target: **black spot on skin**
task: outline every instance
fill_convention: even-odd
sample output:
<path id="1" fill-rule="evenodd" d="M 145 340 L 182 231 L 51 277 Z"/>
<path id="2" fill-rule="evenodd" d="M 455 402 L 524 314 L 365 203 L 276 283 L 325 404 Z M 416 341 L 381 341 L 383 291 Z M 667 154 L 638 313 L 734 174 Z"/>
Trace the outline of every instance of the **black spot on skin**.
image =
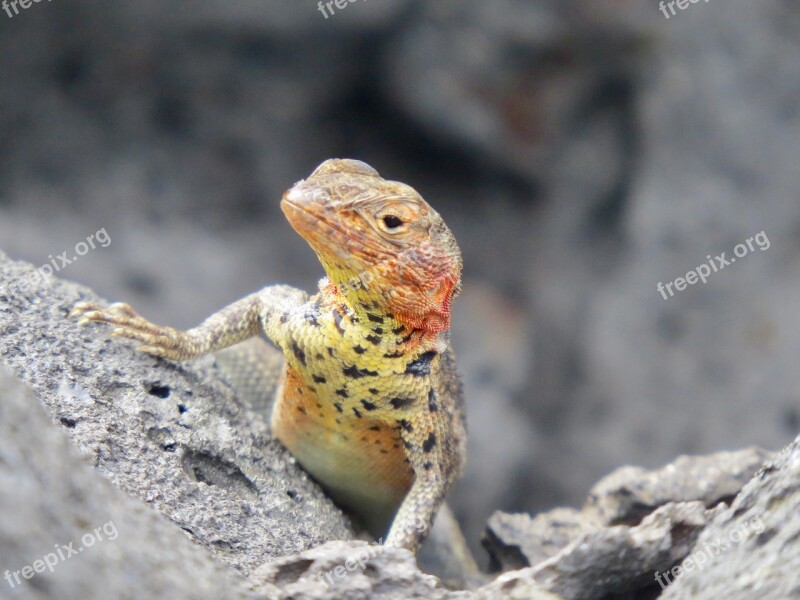
<path id="1" fill-rule="evenodd" d="M 334 348 L 331 347 L 327 347 L 327 351 L 330 357 L 335 357 L 335 352 Z"/>
<path id="2" fill-rule="evenodd" d="M 404 353 L 402 351 L 398 350 L 393 353 L 389 354 L 389 353 L 384 354 L 384 358 L 392 359 L 404 357 Z"/>
<path id="3" fill-rule="evenodd" d="M 307 414 L 305 408 L 301 406 L 300 405 L 297 409 L 300 413 L 305 414 Z"/>
<path id="4" fill-rule="evenodd" d="M 428 351 L 419 356 L 417 359 L 408 364 L 405 373 L 418 377 L 431 375 L 431 363 L 438 353 L 435 351 Z"/>
<path id="5" fill-rule="evenodd" d="M 379 394 L 379 390 L 376 388 L 369 388 L 369 390 L 368 390 L 371 394 L 375 395 Z"/>
<path id="6" fill-rule="evenodd" d="M 317 391 L 315 387 L 308 385 L 305 387 L 311 392 L 315 394 L 316 394 L 316 390 Z"/>
<path id="7" fill-rule="evenodd" d="M 321 409 L 322 407 L 321 403 L 317 402 L 316 403 L 316 407 Z"/>
<path id="8" fill-rule="evenodd" d="M 333 308 L 332 313 L 333 317 L 335 326 L 339 333 L 343 335 L 344 334 L 344 330 L 342 326 L 342 316 L 338 310 L 334 309 Z"/>
<path id="9" fill-rule="evenodd" d="M 406 408 L 413 404 L 415 399 L 409 398 L 395 397 L 389 401 L 393 408 L 397 409 Z"/>
<path id="10" fill-rule="evenodd" d="M 312 378 L 315 383 L 326 383 L 327 381 L 325 377 L 316 375 L 312 375 Z"/>
<path id="11" fill-rule="evenodd" d="M 400 428 L 408 432 L 412 432 L 413 430 L 413 426 L 408 421 L 404 419 L 397 420 L 398 425 L 399 423 Z"/>
<path id="12" fill-rule="evenodd" d="M 407 441 L 403 440 L 403 444 L 404 446 L 407 450 L 411 450 L 412 448 L 412 444 Z"/>
<path id="13" fill-rule="evenodd" d="M 280 318 L 280 322 L 281 324 L 285 324 L 286 323 L 288 319 L 288 315 L 287 313 L 283 313 Z"/>
<path id="14" fill-rule="evenodd" d="M 369 429 L 373 431 L 380 431 L 380 426 L 376 425 L 374 425 L 369 428 Z"/>
<path id="15" fill-rule="evenodd" d="M 392 329 L 392 333 L 396 335 L 398 335 L 404 331 L 405 331 L 405 327 L 401 325 L 402 326 L 397 327 Z"/>
<path id="16" fill-rule="evenodd" d="M 316 360 L 323 360 L 323 357 L 321 353 L 317 352 L 315 356 Z"/>
<path id="17" fill-rule="evenodd" d="M 359 345 L 357 345 L 353 347 L 353 350 L 358 354 L 362 354 L 367 351 L 362 347 Z"/>
<path id="18" fill-rule="evenodd" d="M 376 323 L 383 323 L 383 317 L 374 314 L 368 313 L 367 316 L 369 321 Z"/>
<path id="19" fill-rule="evenodd" d="M 296 390 L 298 394 L 302 395 L 303 393 L 303 392 L 302 388 L 298 387 L 297 386 Z"/>
<path id="20" fill-rule="evenodd" d="M 369 411 L 376 410 L 377 406 L 373 403 L 363 399 L 362 398 L 361 403 L 365 410 Z"/>
<path id="21" fill-rule="evenodd" d="M 341 403 L 339 402 L 335 402 L 334 405 L 336 409 L 339 413 L 343 413 L 343 407 Z M 338 423 L 338 418 L 337 421 Z"/>
<path id="22" fill-rule="evenodd" d="M 377 327 L 373 329 L 373 332 L 378 335 L 382 335 L 384 332 L 382 328 L 381 327 Z"/>
<path id="23" fill-rule="evenodd" d="M 413 331 L 408 334 L 402 338 L 400 339 L 399 343 L 404 344 L 410 341 L 413 336 Z"/>
<path id="24" fill-rule="evenodd" d="M 385 449 L 380 449 L 380 452 L 383 454 L 388 454 L 388 451 Z"/>
<path id="25" fill-rule="evenodd" d="M 433 449 L 436 444 L 436 437 L 434 433 L 430 433 L 427 439 L 423 443 L 422 448 L 425 453 L 429 453 Z"/>
<path id="26" fill-rule="evenodd" d="M 298 345 L 294 339 L 291 343 L 291 348 L 293 353 L 298 360 L 305 366 L 306 364 L 306 358 L 305 353 Z"/>
<path id="27" fill-rule="evenodd" d="M 375 445 L 380 446 L 380 441 L 379 439 L 375 439 L 373 443 Z"/>
<path id="28" fill-rule="evenodd" d="M 339 396 L 343 398 L 348 398 L 349 396 L 348 392 L 345 389 L 341 388 L 335 391 L 335 393 Z"/>
<path id="29" fill-rule="evenodd" d="M 430 470 L 433 466 L 431 462 L 426 462 L 423 464 L 423 468 L 427 471 Z"/>
<path id="30" fill-rule="evenodd" d="M 358 409 L 354 407 L 353 410 L 353 412 L 357 418 L 361 419 L 362 417 L 362 415 Z"/>
<path id="31" fill-rule="evenodd" d="M 336 418 L 335 421 L 337 424 L 341 425 L 341 420 L 338 418 Z M 346 436 L 342 436 L 346 438 L 344 439 L 347 439 Z"/>
<path id="32" fill-rule="evenodd" d="M 436 412 L 438 409 L 436 394 L 432 387 L 429 392 L 428 399 L 428 404 L 429 412 Z"/>
<path id="33" fill-rule="evenodd" d="M 381 342 L 381 338 L 378 336 L 370 334 L 365 339 L 375 345 L 379 345 Z"/>
<path id="34" fill-rule="evenodd" d="M 317 318 L 317 315 L 312 313 L 306 313 L 304 316 L 305 320 L 315 327 L 320 327 L 320 324 Z"/>
<path id="35" fill-rule="evenodd" d="M 353 366 L 347 367 L 342 370 L 345 376 L 356 379 L 357 378 L 361 378 L 367 376 L 377 376 L 378 372 L 365 369 L 360 369 L 354 365 Z"/>

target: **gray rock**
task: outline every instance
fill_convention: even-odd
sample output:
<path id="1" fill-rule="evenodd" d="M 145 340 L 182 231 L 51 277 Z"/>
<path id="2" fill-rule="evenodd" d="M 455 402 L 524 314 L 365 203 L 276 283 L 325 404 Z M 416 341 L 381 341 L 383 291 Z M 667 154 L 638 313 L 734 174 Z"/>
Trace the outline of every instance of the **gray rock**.
<path id="1" fill-rule="evenodd" d="M 800 490 L 800 437 L 769 462 L 746 486 L 728 509 L 719 513 L 702 533 L 691 553 L 681 565 L 681 569 L 662 578 L 662 586 L 668 587 L 661 597 L 665 600 L 699 600 L 725 598 L 729 600 L 783 600 L 800 596 Z"/>
<path id="2" fill-rule="evenodd" d="M 595 515 L 568 508 L 558 508 L 532 516 L 525 513 L 511 514 L 498 511 L 491 516 L 487 523 L 483 543 L 492 558 L 490 567 L 492 571 L 520 569 L 535 565 L 555 555 L 583 534 L 602 528 L 602 524 Z"/>
<path id="3" fill-rule="evenodd" d="M 133 352 L 134 343 L 108 338 L 108 328 L 82 328 L 66 316 L 76 301 L 97 299 L 88 289 L 52 278 L 41 281 L 29 265 L 13 262 L 0 253 L 0 357 L 22 379 L 31 384 L 53 418 L 99 470 L 124 491 L 168 517 L 223 562 L 245 573 L 270 558 L 296 553 L 331 539 L 347 539 L 352 535 L 347 520 L 269 434 L 264 415 L 252 412 L 237 403 L 228 387 L 221 382 L 212 358 L 185 364 L 173 364 Z"/>
<path id="4" fill-rule="evenodd" d="M 670 502 L 700 501 L 710 508 L 724 501 L 729 503 L 772 454 L 760 448 L 749 448 L 734 452 L 722 452 L 705 456 L 682 456 L 664 467 L 652 471 L 630 466 L 622 467 L 605 477 L 592 488 L 584 508 L 587 513 L 595 514 L 602 523 L 610 525 L 621 524 L 635 524 L 657 507 Z"/>
<path id="5" fill-rule="evenodd" d="M 273 561 L 255 570 L 251 576 L 258 590 L 260 584 L 280 587 L 279 599 L 303 598 L 310 600 L 358 598 L 387 599 L 413 598 L 439 600 L 461 600 L 473 597 L 469 592 L 448 592 L 437 578 L 422 573 L 417 569 L 414 556 L 410 551 L 357 541 L 349 542 L 335 541 L 284 559 Z"/>
<path id="6" fill-rule="evenodd" d="M 701 502 L 664 504 L 635 527 L 615 526 L 584 535 L 551 559 L 532 567 L 533 577 L 546 588 L 559 594 L 568 600 L 587 600 L 600 599 L 609 595 L 635 592 L 652 585 L 651 572 L 667 569 L 689 552 L 698 536 L 718 509 L 708 511 Z"/>
<path id="7" fill-rule="evenodd" d="M 682 456 L 662 468 L 650 471 L 638 467 L 628 466 L 620 468 L 604 478 L 593 487 L 581 511 L 568 508 L 558 508 L 534 516 L 497 512 L 489 519 L 483 544 L 489 552 L 494 570 L 518 569 L 533 566 L 554 557 L 571 544 L 580 539 L 592 538 L 612 526 L 621 525 L 635 526 L 661 506 L 679 506 L 683 503 L 701 502 L 704 507 L 711 509 L 723 502 L 730 502 L 771 454 L 756 447 L 734 452 L 722 452 L 707 456 Z M 671 566 L 662 562 L 661 569 Z M 681 549 L 673 549 L 679 557 Z"/>
<path id="8" fill-rule="evenodd" d="M 602 527 L 582 534 L 562 550 L 550 558 L 532 567 L 501 575 L 489 588 L 501 589 L 534 581 L 544 588 L 561 596 L 567 600 L 598 600 L 609 596 L 642 592 L 653 585 L 653 573 L 658 570 L 666 570 L 688 554 L 699 534 L 719 508 L 709 512 L 701 502 L 664 504 L 635 527 L 622 526 Z"/>
<path id="9" fill-rule="evenodd" d="M 142 502 L 122 492 L 90 466 L 67 437 L 52 421 L 30 389 L 0 366 L 0 540 L 0 597 L 45 600 L 84 600 L 160 598 L 234 600 L 259 597 L 248 592 L 248 583 L 242 575 L 214 560 L 211 554 L 193 542 L 178 526 L 149 508 Z"/>

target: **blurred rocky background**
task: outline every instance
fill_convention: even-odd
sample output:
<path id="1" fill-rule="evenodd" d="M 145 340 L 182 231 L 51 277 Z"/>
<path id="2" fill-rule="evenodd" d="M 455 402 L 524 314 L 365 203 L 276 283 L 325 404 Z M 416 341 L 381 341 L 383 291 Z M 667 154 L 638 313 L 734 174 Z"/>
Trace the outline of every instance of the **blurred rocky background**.
<path id="1" fill-rule="evenodd" d="M 789 0 L 715 0 L 693 4 L 666 19 L 655 0 L 359 0 L 321 11 L 313 1 L 187 0 L 103 3 L 73 0 L 36 3 L 14 15 L 0 14 L 0 249 L 41 266 L 104 228 L 110 239 L 56 274 L 89 285 L 110 300 L 126 300 L 155 322 L 187 327 L 261 285 L 280 281 L 312 290 L 322 272 L 313 254 L 283 219 L 277 204 L 281 193 L 328 157 L 352 157 L 371 163 L 383 176 L 412 184 L 442 214 L 459 240 L 466 259 L 464 295 L 457 301 L 453 336 L 466 386 L 471 435 L 468 471 L 451 502 L 475 548 L 488 516 L 496 510 L 533 512 L 582 502 L 592 484 L 619 465 L 660 466 L 682 453 L 702 453 L 755 445 L 777 450 L 800 430 L 800 168 L 800 5 Z M 665 301 L 656 287 L 689 271 L 763 231 L 771 243 Z"/>

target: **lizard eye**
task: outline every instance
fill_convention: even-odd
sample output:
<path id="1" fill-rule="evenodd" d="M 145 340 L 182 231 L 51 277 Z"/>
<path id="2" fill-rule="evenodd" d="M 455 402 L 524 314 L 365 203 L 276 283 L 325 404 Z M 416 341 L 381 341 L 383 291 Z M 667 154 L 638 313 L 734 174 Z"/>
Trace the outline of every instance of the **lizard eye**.
<path id="1" fill-rule="evenodd" d="M 404 224 L 403 220 L 398 217 L 394 215 L 387 215 L 382 218 L 382 220 L 388 231 L 395 230 L 399 228 Z"/>
<path id="2" fill-rule="evenodd" d="M 408 201 L 398 201 L 396 200 L 379 206 L 376 211 L 369 215 L 368 220 L 378 229 L 384 234 L 396 240 L 401 239 L 410 232 L 419 217 L 419 210 Z"/>

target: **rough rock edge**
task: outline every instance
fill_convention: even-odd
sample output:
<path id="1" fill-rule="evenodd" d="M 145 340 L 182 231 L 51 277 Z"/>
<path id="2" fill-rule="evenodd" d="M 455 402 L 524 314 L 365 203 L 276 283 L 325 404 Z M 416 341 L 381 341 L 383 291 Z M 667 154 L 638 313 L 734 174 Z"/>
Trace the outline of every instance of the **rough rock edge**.
<path id="1" fill-rule="evenodd" d="M 708 508 L 713 508 L 721 502 L 730 502 L 771 454 L 761 448 L 749 448 L 734 452 L 721 452 L 706 456 L 682 456 L 664 467 L 652 470 L 629 466 L 619 468 L 604 478 L 593 487 L 583 509 L 559 508 L 537 515 L 496 513 L 489 518 L 484 544 L 492 557 L 493 567 L 497 570 L 507 570 L 531 567 L 552 557 L 581 536 L 614 525 L 634 526 L 660 506 L 671 503 L 700 501 Z"/>
<path id="2" fill-rule="evenodd" d="M 619 468 L 592 487 L 583 511 L 596 514 L 603 523 L 611 525 L 622 524 L 634 525 L 657 507 L 670 502 L 702 501 L 709 509 L 721 502 L 730 502 L 772 454 L 756 446 L 733 452 L 722 452 L 701 456 L 681 456 L 661 469 L 651 470 L 629 466 Z"/>
<path id="3" fill-rule="evenodd" d="M 700 502 L 667 503 L 647 517 L 636 527 L 622 526 L 601 527 L 583 534 L 554 556 L 534 566 L 502 575 L 487 588 L 509 592 L 519 586 L 525 587 L 534 582 L 567 600 L 588 600 L 604 598 L 614 594 L 626 594 L 654 585 L 653 572 L 667 569 L 681 560 L 688 554 L 703 529 L 723 507 L 709 510 Z"/>
<path id="4" fill-rule="evenodd" d="M 768 461 L 751 481 L 747 483 L 728 509 L 721 512 L 701 534 L 693 551 L 680 565 L 685 571 L 669 583 L 661 597 L 665 600 L 708 600 L 722 598 L 729 600 L 782 600 L 800 596 L 800 482 L 800 436 L 774 458 Z"/>

